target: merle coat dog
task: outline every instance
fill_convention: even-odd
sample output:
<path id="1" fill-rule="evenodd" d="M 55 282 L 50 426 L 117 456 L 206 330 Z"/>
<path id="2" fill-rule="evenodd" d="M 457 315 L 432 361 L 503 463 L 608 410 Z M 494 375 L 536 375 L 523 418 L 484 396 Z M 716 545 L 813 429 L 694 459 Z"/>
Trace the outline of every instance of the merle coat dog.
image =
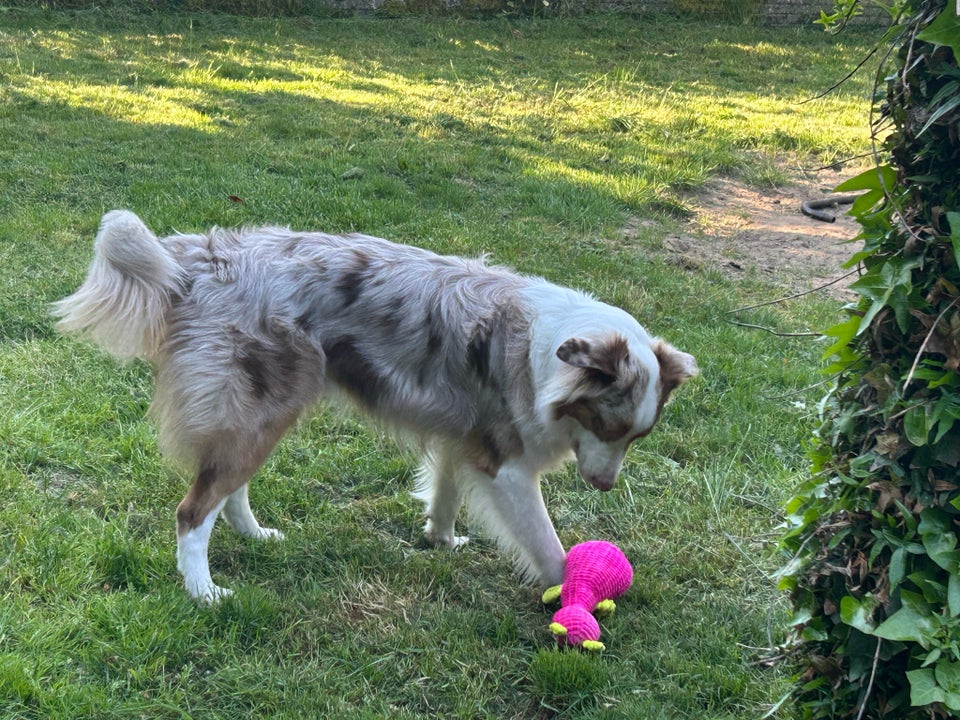
<path id="1" fill-rule="evenodd" d="M 554 585 L 562 580 L 565 554 L 545 508 L 539 484 L 540 473 L 573 456 L 584 480 L 603 491 L 612 488 L 630 443 L 650 433 L 672 391 L 698 371 L 693 357 L 648 334 L 629 314 L 580 292 L 469 259 L 449 257 L 363 235 L 333 235 L 276 228 L 155 236 L 135 214 L 118 209 L 103 216 L 88 277 L 78 291 L 54 305 L 59 330 L 89 337 L 119 359 L 143 358 L 154 368 L 155 391 L 151 412 L 158 422 L 162 449 L 190 470 L 195 480 L 176 512 L 178 565 L 189 595 L 213 603 L 230 591 L 213 584 L 207 558 L 208 539 L 220 512 L 236 531 L 259 539 L 282 537 L 279 531 L 259 526 L 248 503 L 248 483 L 282 435 L 320 398 L 342 397 L 413 443 L 423 455 L 417 495 L 426 502 L 426 536 L 430 543 L 455 547 L 467 540 L 455 534 L 455 520 L 465 499 L 474 518 L 516 559 L 528 580 Z"/>

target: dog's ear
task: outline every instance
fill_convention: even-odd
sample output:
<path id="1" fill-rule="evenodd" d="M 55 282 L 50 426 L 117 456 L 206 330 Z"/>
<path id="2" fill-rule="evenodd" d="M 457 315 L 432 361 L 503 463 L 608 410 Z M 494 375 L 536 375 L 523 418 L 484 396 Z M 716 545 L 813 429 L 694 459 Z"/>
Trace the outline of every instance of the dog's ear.
<path id="1" fill-rule="evenodd" d="M 598 379 L 611 382 L 622 376 L 625 366 L 629 359 L 629 352 L 627 340 L 618 334 L 599 340 L 590 340 L 582 338 L 571 338 L 563 342 L 556 351 L 557 357 L 566 364 L 586 370 L 596 375 Z"/>
<path id="2" fill-rule="evenodd" d="M 656 338 L 651 342 L 651 347 L 660 365 L 660 380 L 663 399 L 668 398 L 671 392 L 689 379 L 697 375 L 699 371 L 695 358 L 690 354 L 680 351 L 662 339 Z"/>

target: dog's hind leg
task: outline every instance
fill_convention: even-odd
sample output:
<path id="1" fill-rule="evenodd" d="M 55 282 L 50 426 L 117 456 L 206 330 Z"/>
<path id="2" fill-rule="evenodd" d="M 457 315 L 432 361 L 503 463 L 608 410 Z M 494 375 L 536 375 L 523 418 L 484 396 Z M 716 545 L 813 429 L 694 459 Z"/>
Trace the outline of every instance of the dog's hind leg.
<path id="1" fill-rule="evenodd" d="M 220 510 L 225 502 L 225 498 L 213 505 L 200 522 L 192 525 L 183 521 L 181 510 L 187 502 L 186 497 L 178 509 L 177 550 L 177 566 L 183 578 L 185 588 L 190 597 L 211 605 L 231 594 L 230 590 L 217 586 L 213 581 L 209 570 L 208 555 L 209 538 Z"/>
<path id="2" fill-rule="evenodd" d="M 211 578 L 208 559 L 208 543 L 218 514 L 224 510 L 229 522 L 242 533 L 263 537 L 275 536 L 277 532 L 261 528 L 250 511 L 246 490 L 247 484 L 281 436 L 286 425 L 271 432 L 247 433 L 241 434 L 222 432 L 211 438 L 207 452 L 203 453 L 199 471 L 192 486 L 177 509 L 177 563 L 189 595 L 204 602 L 213 603 L 230 594 L 229 590 L 216 585 Z"/>
<path id="3" fill-rule="evenodd" d="M 250 507 L 248 493 L 249 483 L 245 483 L 227 497 L 222 513 L 224 517 L 233 529 L 242 535 L 258 540 L 275 539 L 283 539 L 283 533 L 277 529 L 262 527 L 254 516 Z"/>
<path id="4" fill-rule="evenodd" d="M 464 498 L 464 489 L 458 476 L 458 464 L 446 448 L 434 448 L 424 459 L 417 478 L 417 487 L 412 495 L 426 504 L 425 513 L 427 519 L 424 529 L 424 534 L 427 542 L 434 546 L 445 546 L 456 549 L 466 544 L 470 538 L 455 535 L 455 524 Z"/>
<path id="5" fill-rule="evenodd" d="M 525 579 L 551 586 L 562 583 L 566 555 L 548 514 L 543 500 L 538 477 L 517 466 L 507 464 L 499 468 L 495 478 L 475 471 L 468 500 L 470 518 L 477 521 L 489 532 L 503 549 L 516 555 L 519 571 Z"/>

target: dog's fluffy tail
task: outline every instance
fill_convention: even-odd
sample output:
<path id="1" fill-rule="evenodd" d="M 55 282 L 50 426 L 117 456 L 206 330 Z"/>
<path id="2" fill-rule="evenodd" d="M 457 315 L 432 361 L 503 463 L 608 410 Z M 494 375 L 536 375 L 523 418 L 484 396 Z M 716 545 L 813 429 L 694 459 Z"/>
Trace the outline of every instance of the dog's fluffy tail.
<path id="1" fill-rule="evenodd" d="M 170 306 L 172 293 L 178 289 L 183 271 L 176 259 L 164 245 L 134 213 L 124 210 L 114 210 L 103 216 L 95 243 L 95 254 L 84 283 L 76 292 L 52 305 L 52 314 L 59 319 L 56 327 L 58 331 L 88 337 L 112 355 L 123 360 L 152 357 L 163 339 L 165 331 L 165 317 Z"/>

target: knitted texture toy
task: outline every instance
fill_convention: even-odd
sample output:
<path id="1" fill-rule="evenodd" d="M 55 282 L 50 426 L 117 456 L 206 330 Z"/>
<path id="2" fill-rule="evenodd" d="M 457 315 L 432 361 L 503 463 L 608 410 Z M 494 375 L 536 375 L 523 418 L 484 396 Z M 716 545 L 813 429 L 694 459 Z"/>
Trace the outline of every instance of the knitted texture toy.
<path id="1" fill-rule="evenodd" d="M 561 645 L 578 646 L 588 650 L 602 650 L 605 646 L 599 641 L 600 629 L 593 612 L 611 612 L 616 608 L 613 599 L 619 597 L 630 587 L 633 577 L 632 567 L 622 551 L 613 544 L 603 541 L 588 541 L 571 547 L 567 555 L 563 584 L 547 590 L 542 597 L 545 603 L 553 602 L 559 596 L 562 606 L 554 615 L 550 628 Z"/>

